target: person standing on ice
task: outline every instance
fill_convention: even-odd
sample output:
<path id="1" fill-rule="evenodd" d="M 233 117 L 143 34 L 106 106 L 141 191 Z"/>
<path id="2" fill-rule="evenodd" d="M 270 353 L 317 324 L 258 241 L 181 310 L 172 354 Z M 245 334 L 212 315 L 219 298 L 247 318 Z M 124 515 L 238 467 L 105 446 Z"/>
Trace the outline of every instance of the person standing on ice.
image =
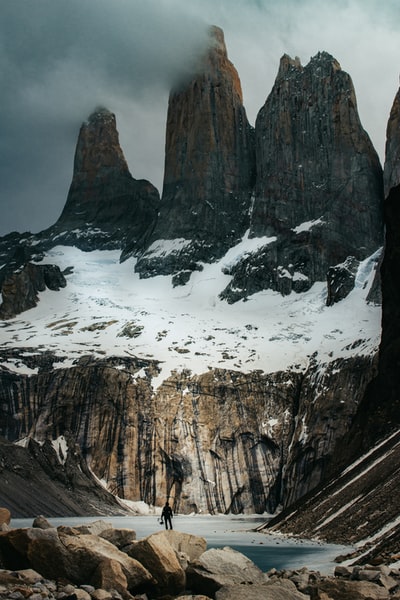
<path id="1" fill-rule="evenodd" d="M 172 529 L 172 521 L 173 513 L 168 501 L 166 501 L 166 503 L 163 508 L 161 516 L 161 518 L 165 524 L 165 528 L 168 529 L 168 522 L 169 524 L 169 528 Z"/>

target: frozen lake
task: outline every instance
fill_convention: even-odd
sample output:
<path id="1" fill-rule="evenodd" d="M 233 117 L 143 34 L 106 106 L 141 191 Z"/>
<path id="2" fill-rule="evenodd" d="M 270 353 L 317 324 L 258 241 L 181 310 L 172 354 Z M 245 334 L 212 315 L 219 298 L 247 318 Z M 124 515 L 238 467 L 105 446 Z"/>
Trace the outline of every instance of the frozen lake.
<path id="1" fill-rule="evenodd" d="M 205 516 L 176 515 L 173 519 L 173 527 L 178 531 L 199 535 L 206 538 L 208 544 L 208 548 L 229 546 L 241 552 L 247 556 L 265 572 L 272 568 L 281 569 L 295 569 L 306 566 L 310 569 L 317 570 L 325 574 L 332 573 L 335 565 L 334 560 L 336 556 L 350 552 L 350 547 L 284 537 L 276 534 L 267 534 L 251 531 L 266 520 L 258 516 Z M 138 540 L 164 528 L 160 524 L 156 515 L 146 516 L 106 517 L 102 518 L 117 528 L 130 528 L 136 531 Z M 68 517 L 66 518 L 50 518 L 49 520 L 54 526 L 65 525 L 79 525 L 97 520 L 101 517 Z M 11 527 L 24 527 L 31 526 L 33 519 L 12 519 Z"/>

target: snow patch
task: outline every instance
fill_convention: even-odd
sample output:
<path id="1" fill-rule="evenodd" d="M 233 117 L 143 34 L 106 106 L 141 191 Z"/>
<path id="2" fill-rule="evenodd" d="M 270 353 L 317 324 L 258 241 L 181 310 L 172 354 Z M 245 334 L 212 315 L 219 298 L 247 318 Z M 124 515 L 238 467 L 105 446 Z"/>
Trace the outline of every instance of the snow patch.
<path id="1" fill-rule="evenodd" d="M 297 234 L 311 230 L 312 228 L 316 226 L 325 224 L 324 220 L 321 216 L 320 218 L 304 222 L 294 228 L 292 228 L 292 231 Z"/>
<path id="2" fill-rule="evenodd" d="M 374 278 L 377 253 L 359 265 L 356 288 L 343 300 L 330 307 L 326 306 L 326 282 L 317 282 L 306 292 L 283 296 L 271 290 L 262 291 L 230 306 L 218 296 L 232 279 L 226 270 L 247 255 L 273 242 L 274 238 L 248 238 L 248 231 L 242 241 L 217 262 L 203 265 L 203 270 L 193 272 L 187 285 L 173 288 L 170 275 L 141 279 L 134 271 L 136 259 L 132 258 L 120 263 L 120 253 L 116 250 L 84 252 L 74 247 L 57 246 L 48 252 L 41 264 L 56 264 L 63 271 L 68 267 L 75 267 L 67 277 L 67 286 L 59 291 L 41 291 L 38 305 L 17 318 L 4 322 L 1 331 L 3 348 L 44 348 L 54 353 L 57 359 L 52 368 L 68 368 L 86 354 L 101 358 L 105 356 L 133 356 L 156 361 L 162 371 L 152 384 L 156 387 L 174 371 L 187 370 L 194 374 L 218 367 L 244 372 L 261 369 L 264 373 L 292 369 L 299 371 L 307 369 L 311 356 L 316 353 L 320 362 L 328 363 L 336 359 L 359 355 L 372 355 L 377 351 L 381 330 L 381 307 L 366 303 L 369 287 Z M 16 372 L 32 375 L 37 372 L 24 365 L 23 358 L 7 360 L 3 357 L 2 366 Z M 127 322 L 135 324 L 136 337 L 118 336 Z"/>

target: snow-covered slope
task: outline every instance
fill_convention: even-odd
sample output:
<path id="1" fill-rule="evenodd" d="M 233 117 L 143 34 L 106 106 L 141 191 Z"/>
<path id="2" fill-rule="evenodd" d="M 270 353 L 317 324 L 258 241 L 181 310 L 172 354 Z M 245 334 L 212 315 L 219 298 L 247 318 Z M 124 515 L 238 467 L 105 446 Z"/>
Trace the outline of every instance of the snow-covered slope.
<path id="1" fill-rule="evenodd" d="M 173 287 L 171 275 L 142 279 L 134 272 L 135 258 L 119 263 L 120 251 L 103 251 L 83 252 L 73 247 L 59 246 L 48 252 L 43 262 L 57 265 L 63 270 L 73 266 L 73 272 L 67 276 L 67 287 L 61 290 L 41 292 L 38 306 L 11 320 L 1 323 L 0 337 L 3 348 L 36 348 L 40 351 L 52 350 L 61 360 L 53 365 L 66 367 L 83 354 L 104 355 L 131 355 L 158 360 L 162 369 L 159 383 L 174 370 L 188 369 L 195 373 L 201 373 L 214 366 L 247 372 L 256 369 L 269 372 L 291 368 L 302 370 L 307 368 L 310 356 L 316 353 L 317 360 L 328 362 L 337 358 L 374 353 L 379 345 L 381 322 L 381 308 L 365 301 L 375 273 L 377 253 L 362 263 L 359 268 L 354 289 L 346 299 L 330 307 L 326 306 L 326 283 L 317 283 L 306 293 L 284 296 L 270 290 L 257 293 L 245 300 L 229 305 L 217 297 L 232 278 L 222 271 L 253 250 L 255 242 L 245 237 L 239 245 L 231 249 L 219 262 L 203 265 L 203 270 L 194 272 L 186 286 Z M 1 363 L 11 370 L 28 374 L 33 372 L 20 361 L 13 360 Z M 262 238 L 257 243 L 267 244 L 269 240 Z"/>

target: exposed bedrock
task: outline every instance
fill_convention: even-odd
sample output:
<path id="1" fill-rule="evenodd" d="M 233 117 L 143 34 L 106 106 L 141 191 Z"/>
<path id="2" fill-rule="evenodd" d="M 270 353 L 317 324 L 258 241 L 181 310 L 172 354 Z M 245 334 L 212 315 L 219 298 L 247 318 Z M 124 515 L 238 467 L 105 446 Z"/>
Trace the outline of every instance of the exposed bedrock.
<path id="1" fill-rule="evenodd" d="M 87 357 L 73 367 L 52 369 L 42 362 L 38 374 L 30 376 L 17 375 L 3 369 L 1 373 L 1 395 L 4 408 L 0 422 L 0 434 L 12 441 L 30 436 L 38 441 L 51 440 L 56 443 L 60 436 L 75 440 L 88 465 L 98 478 L 106 482 L 109 490 L 123 498 L 161 505 L 167 496 L 173 500 L 175 510 L 182 512 L 272 512 L 282 503 L 299 497 L 317 485 L 324 475 L 325 464 L 330 461 L 336 439 L 348 429 L 365 387 L 372 375 L 371 360 L 361 357 L 324 365 L 312 364 L 305 374 L 292 371 L 265 374 L 261 372 L 245 373 L 216 369 L 200 375 L 192 375 L 188 372 L 174 373 L 154 392 L 151 385 L 152 376 L 157 375 L 157 365 L 151 361 L 123 358 L 96 360 Z"/>
<path id="2" fill-rule="evenodd" d="M 59 244 L 75 245 L 84 250 L 111 248 L 124 248 L 127 244 L 132 251 L 143 247 L 157 217 L 159 202 L 159 193 L 149 181 L 133 179 L 121 148 L 114 114 L 104 108 L 97 108 L 81 126 L 75 152 L 73 176 L 66 203 L 58 221 L 50 229 L 43 233 L 44 237 L 49 237 Z"/>
<path id="3" fill-rule="evenodd" d="M 264 288 L 271 288 L 285 294 L 310 288 L 316 280 L 324 281 L 328 268 L 343 263 L 350 255 L 361 261 L 383 245 L 382 206 L 383 194 L 382 169 L 376 152 L 359 119 L 354 88 L 350 76 L 342 70 L 338 62 L 326 52 L 318 53 L 304 68 L 298 59 L 283 56 L 274 86 L 257 118 L 256 125 L 256 158 L 257 172 L 254 207 L 252 213 L 250 237 L 266 236 L 269 240 L 263 248 L 236 264 L 231 272 L 235 276 L 223 296 L 232 301 Z M 257 281 L 253 286 L 253 274 Z"/>
<path id="4" fill-rule="evenodd" d="M 190 80 L 186 80 L 172 90 L 169 100 L 166 135 L 165 174 L 159 220 L 150 240 L 153 244 L 141 259 L 136 268 L 144 277 L 159 273 L 173 273 L 184 269 L 195 270 L 198 261 L 210 262 L 223 254 L 231 246 L 240 240 L 249 225 L 249 208 L 255 173 L 254 146 L 254 131 L 248 122 L 243 104 L 240 80 L 235 68 L 228 58 L 222 30 L 217 27 L 211 27 L 209 33 L 209 47 L 199 61 L 197 71 Z M 181 246 L 160 255 L 156 242 L 175 239 L 185 242 Z"/>

